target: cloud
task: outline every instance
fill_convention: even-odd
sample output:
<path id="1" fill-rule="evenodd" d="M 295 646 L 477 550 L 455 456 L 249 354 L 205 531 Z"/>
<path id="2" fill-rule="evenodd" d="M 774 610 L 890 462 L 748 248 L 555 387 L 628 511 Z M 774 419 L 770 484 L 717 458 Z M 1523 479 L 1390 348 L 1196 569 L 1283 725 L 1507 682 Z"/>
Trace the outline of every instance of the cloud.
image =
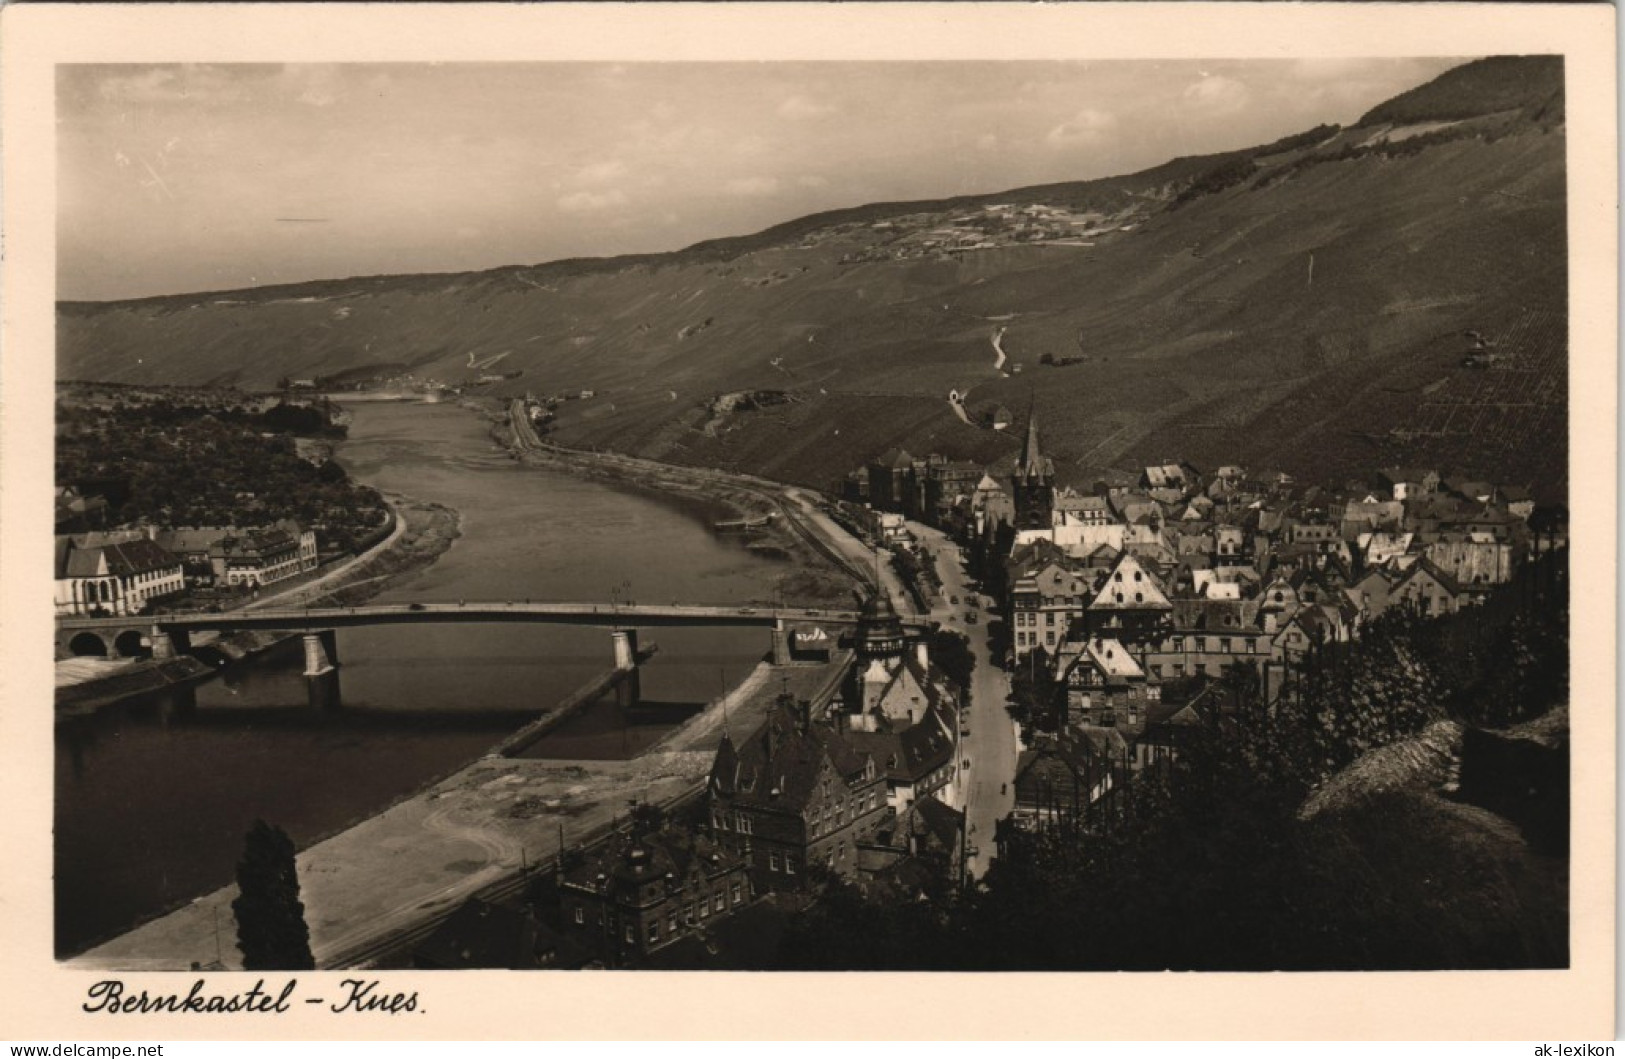
<path id="1" fill-rule="evenodd" d="M 732 179 L 725 183 L 724 188 L 731 195 L 760 197 L 777 193 L 779 186 L 778 180 L 773 177 L 749 177 Z"/>
<path id="2" fill-rule="evenodd" d="M 331 63 L 311 63 L 303 62 L 286 64 L 276 76 L 276 88 L 284 96 L 311 107 L 329 107 L 339 101 L 342 76 L 339 68 Z"/>
<path id="3" fill-rule="evenodd" d="M 132 74 L 110 76 L 100 82 L 98 93 L 103 100 L 120 104 L 146 104 L 187 103 L 213 105 L 234 102 L 245 97 L 240 81 L 219 68 L 187 64 L 148 68 Z"/>
<path id="4" fill-rule="evenodd" d="M 1091 108 L 1084 108 L 1070 119 L 1052 128 L 1045 139 L 1053 146 L 1064 147 L 1100 143 L 1117 125 L 1117 118 L 1110 113 Z"/>
<path id="5" fill-rule="evenodd" d="M 1293 61 L 1288 68 L 1290 76 L 1300 80 L 1315 81 L 1340 81 L 1352 78 L 1364 79 L 1373 73 L 1391 74 L 1393 65 L 1392 61 L 1376 61 L 1365 58 L 1322 57 L 1318 58 L 1304 58 Z"/>
<path id="6" fill-rule="evenodd" d="M 829 115 L 835 112 L 837 108 L 832 105 L 820 102 L 801 95 L 793 95 L 782 102 L 777 109 L 778 116 L 793 120 L 817 118 Z"/>
<path id="7" fill-rule="evenodd" d="M 578 183 L 596 185 L 614 182 L 627 174 L 627 165 L 619 159 L 588 164 L 576 172 L 575 179 Z"/>
<path id="8" fill-rule="evenodd" d="M 1181 96 L 1185 103 L 1209 115 L 1233 114 L 1244 108 L 1250 100 L 1251 92 L 1243 83 L 1221 75 L 1205 77 L 1185 88 Z"/>
<path id="9" fill-rule="evenodd" d="M 565 195 L 557 200 L 557 207 L 565 213 L 582 214 L 601 212 L 623 206 L 627 203 L 626 197 L 620 190 L 611 190 L 603 193 L 588 191 L 581 191 Z"/>

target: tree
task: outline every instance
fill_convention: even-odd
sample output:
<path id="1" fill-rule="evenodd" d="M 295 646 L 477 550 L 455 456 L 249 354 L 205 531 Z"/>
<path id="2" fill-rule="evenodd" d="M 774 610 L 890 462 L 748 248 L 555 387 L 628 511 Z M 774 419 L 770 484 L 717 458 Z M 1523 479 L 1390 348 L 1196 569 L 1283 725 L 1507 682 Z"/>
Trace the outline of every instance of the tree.
<path id="1" fill-rule="evenodd" d="M 295 849 L 292 841 L 282 829 L 257 819 L 245 838 L 244 853 L 237 870 L 239 896 L 232 902 L 238 929 L 238 947 L 243 955 L 245 970 L 309 970 L 315 968 L 296 870 Z"/>
<path id="2" fill-rule="evenodd" d="M 975 657 L 971 650 L 968 637 L 954 630 L 937 627 L 930 632 L 929 650 L 938 667 L 944 672 L 960 691 L 962 698 L 968 691 L 976 663 Z"/>

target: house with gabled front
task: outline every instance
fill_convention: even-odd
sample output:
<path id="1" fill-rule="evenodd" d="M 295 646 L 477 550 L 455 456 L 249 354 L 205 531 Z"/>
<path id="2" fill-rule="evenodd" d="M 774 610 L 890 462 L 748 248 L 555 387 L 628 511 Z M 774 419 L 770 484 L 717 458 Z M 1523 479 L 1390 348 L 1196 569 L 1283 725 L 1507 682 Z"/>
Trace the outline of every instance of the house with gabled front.
<path id="1" fill-rule="evenodd" d="M 1142 562 L 1132 554 L 1124 554 L 1100 586 L 1087 606 L 1084 623 L 1086 634 L 1092 638 L 1109 638 L 1131 645 L 1159 636 L 1173 607 L 1163 587 Z"/>
<path id="2" fill-rule="evenodd" d="M 1052 676 L 1058 695 L 1065 697 L 1062 706 L 1066 725 L 1092 725 L 1137 732 L 1143 724 L 1149 705 L 1160 700 L 1160 684 L 1149 679 L 1145 670 L 1123 644 L 1111 638 L 1064 642 L 1054 654 Z"/>
<path id="3" fill-rule="evenodd" d="M 1390 606 L 1413 606 L 1424 616 L 1430 617 L 1456 612 L 1468 599 L 1468 595 L 1455 579 L 1425 558 L 1413 564 L 1394 586 L 1389 595 Z"/>
<path id="4" fill-rule="evenodd" d="M 796 888 L 805 883 L 807 864 L 820 864 L 839 875 L 853 876 L 858 872 L 857 844 L 870 838 L 892 815 L 884 774 L 872 757 L 852 744 L 843 725 L 827 715 L 814 719 L 811 704 L 781 695 L 755 733 L 735 744 L 726 732 L 717 751 L 707 783 L 707 814 L 712 836 L 725 850 L 743 856 L 757 891 Z"/>

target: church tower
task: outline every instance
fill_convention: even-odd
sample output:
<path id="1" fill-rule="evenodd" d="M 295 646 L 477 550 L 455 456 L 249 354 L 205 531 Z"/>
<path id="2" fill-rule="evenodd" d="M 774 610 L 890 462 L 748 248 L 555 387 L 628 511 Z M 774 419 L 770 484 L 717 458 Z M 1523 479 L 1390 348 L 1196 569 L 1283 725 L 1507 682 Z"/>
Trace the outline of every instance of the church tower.
<path id="1" fill-rule="evenodd" d="M 1013 476 L 1013 499 L 1016 512 L 1016 525 L 1017 529 L 1048 528 L 1052 525 L 1054 482 L 1055 471 L 1052 459 L 1042 454 L 1036 413 L 1030 407 L 1027 432 L 1022 452 Z"/>

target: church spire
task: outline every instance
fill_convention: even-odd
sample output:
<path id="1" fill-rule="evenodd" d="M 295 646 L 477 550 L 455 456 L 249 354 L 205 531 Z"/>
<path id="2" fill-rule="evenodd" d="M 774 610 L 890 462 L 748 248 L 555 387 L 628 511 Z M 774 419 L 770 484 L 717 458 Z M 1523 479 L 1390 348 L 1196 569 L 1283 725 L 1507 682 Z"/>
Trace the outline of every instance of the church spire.
<path id="1" fill-rule="evenodd" d="M 1017 471 L 1018 478 L 1028 482 L 1038 481 L 1045 482 L 1054 475 L 1053 462 L 1042 454 L 1040 443 L 1038 422 L 1034 402 L 1030 401 L 1027 431 Z"/>
<path id="2" fill-rule="evenodd" d="M 1022 452 L 1021 467 L 1022 473 L 1028 477 L 1041 476 L 1044 472 L 1044 463 L 1040 447 L 1038 424 L 1035 410 L 1030 403 L 1027 433 Z"/>
<path id="3" fill-rule="evenodd" d="M 1014 474 L 1014 496 L 1018 528 L 1046 528 L 1050 526 L 1053 514 L 1053 493 L 1054 465 L 1051 459 L 1043 455 L 1040 445 L 1038 425 L 1034 399 L 1029 406 L 1028 428 L 1019 463 Z"/>

